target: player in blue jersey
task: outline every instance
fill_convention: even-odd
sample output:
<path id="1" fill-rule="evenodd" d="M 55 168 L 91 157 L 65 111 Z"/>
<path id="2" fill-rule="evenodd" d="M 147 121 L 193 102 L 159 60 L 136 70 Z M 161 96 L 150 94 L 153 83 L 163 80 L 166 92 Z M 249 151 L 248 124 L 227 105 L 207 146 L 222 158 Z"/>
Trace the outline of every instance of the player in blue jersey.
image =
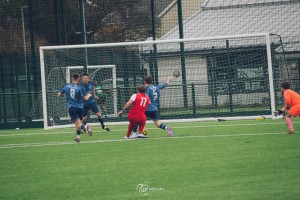
<path id="1" fill-rule="evenodd" d="M 97 116 L 103 130 L 110 131 L 110 129 L 104 125 L 104 121 L 103 120 L 101 111 L 98 106 L 96 100 L 99 100 L 99 98 L 95 93 L 94 85 L 93 83 L 89 81 L 89 74 L 85 73 L 82 76 L 82 81 L 81 85 L 86 95 L 87 93 L 91 94 L 91 98 L 90 98 L 82 103 L 84 104 L 83 108 L 83 116 L 82 123 L 85 124 L 86 124 L 86 120 L 88 112 L 91 109 Z"/>
<path id="2" fill-rule="evenodd" d="M 76 138 L 73 139 L 77 142 L 80 142 L 80 139 L 81 129 L 85 130 L 89 130 L 88 131 L 91 136 L 92 132 L 90 125 L 85 126 L 81 124 L 82 117 L 83 101 L 84 100 L 88 100 L 91 96 L 91 94 L 86 94 L 85 96 L 82 87 L 78 84 L 80 79 L 80 77 L 78 73 L 74 73 L 72 76 L 72 83 L 67 84 L 62 87 L 58 93 L 57 96 L 61 96 L 65 95 L 66 97 L 68 112 L 72 122 L 75 124 L 76 130 Z"/>
<path id="3" fill-rule="evenodd" d="M 166 81 L 166 82 L 160 85 L 153 85 L 153 79 L 150 77 L 145 77 L 144 80 L 144 84 L 146 87 L 146 95 L 150 98 L 150 102 L 145 112 L 146 116 L 150 118 L 154 122 L 157 127 L 162 129 L 166 130 L 171 137 L 175 135 L 174 134 L 170 126 L 168 126 L 164 124 L 159 121 L 159 114 L 158 112 L 160 104 L 160 90 L 166 88 L 171 81 L 172 80 L 172 76 L 169 76 Z M 133 135 L 130 137 L 134 137 L 136 135 L 137 127 L 135 127 L 133 131 Z"/>

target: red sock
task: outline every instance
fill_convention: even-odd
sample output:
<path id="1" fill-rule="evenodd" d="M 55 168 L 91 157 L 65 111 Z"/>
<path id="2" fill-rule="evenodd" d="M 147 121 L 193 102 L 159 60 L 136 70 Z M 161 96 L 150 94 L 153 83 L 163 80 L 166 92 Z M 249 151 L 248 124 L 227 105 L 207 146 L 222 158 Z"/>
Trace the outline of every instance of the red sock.
<path id="1" fill-rule="evenodd" d="M 291 117 L 286 117 L 288 116 L 285 117 L 286 123 L 287 125 L 289 130 L 294 130 Z"/>
<path id="2" fill-rule="evenodd" d="M 128 130 L 126 136 L 129 137 L 134 127 L 135 126 L 131 123 L 129 123 L 128 128 Z"/>

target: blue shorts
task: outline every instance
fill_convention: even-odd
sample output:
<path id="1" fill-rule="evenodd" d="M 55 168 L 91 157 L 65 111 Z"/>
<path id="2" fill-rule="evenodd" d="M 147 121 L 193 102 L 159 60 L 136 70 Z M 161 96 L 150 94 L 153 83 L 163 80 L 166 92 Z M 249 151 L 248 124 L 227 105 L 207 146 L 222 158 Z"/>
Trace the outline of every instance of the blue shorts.
<path id="1" fill-rule="evenodd" d="M 68 109 L 69 115 L 71 119 L 71 120 L 73 123 L 78 119 L 82 120 L 83 116 L 82 113 L 82 109 L 80 108 L 72 107 Z"/>
<path id="2" fill-rule="evenodd" d="M 155 121 L 159 119 L 158 111 L 156 110 L 154 111 L 145 111 L 146 116 L 150 118 L 150 119 Z"/>
<path id="3" fill-rule="evenodd" d="M 84 105 L 83 110 L 83 116 L 87 116 L 87 114 L 90 109 L 95 113 L 101 112 L 100 111 L 100 110 L 97 104 L 96 103 L 92 103 L 90 104 Z"/>

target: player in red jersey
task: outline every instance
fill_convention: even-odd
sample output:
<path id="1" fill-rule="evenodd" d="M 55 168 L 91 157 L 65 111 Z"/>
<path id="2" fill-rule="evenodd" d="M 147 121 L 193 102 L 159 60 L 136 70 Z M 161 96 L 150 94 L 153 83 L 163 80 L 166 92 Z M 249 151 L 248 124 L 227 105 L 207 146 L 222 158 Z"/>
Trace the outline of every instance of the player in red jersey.
<path id="1" fill-rule="evenodd" d="M 274 115 L 278 115 L 283 114 L 285 117 L 286 123 L 289 129 L 288 134 L 292 134 L 295 132 L 293 126 L 291 117 L 294 116 L 292 117 L 300 116 L 300 95 L 296 92 L 290 89 L 290 84 L 287 82 L 283 82 L 281 85 L 281 91 L 284 97 L 285 105 L 282 109 L 276 111 Z"/>
<path id="2" fill-rule="evenodd" d="M 142 85 L 137 87 L 138 91 L 138 93 L 131 96 L 130 100 L 126 103 L 121 111 L 117 113 L 118 117 L 122 115 L 124 111 L 132 105 L 132 106 L 128 114 L 128 118 L 129 122 L 128 129 L 127 133 L 124 139 L 126 139 L 130 138 L 130 135 L 134 127 L 134 126 L 138 125 L 139 127 L 138 132 L 140 133 L 136 136 L 139 138 L 145 138 L 148 136 L 144 136 L 143 132 L 146 122 L 147 117 L 146 119 L 145 111 L 150 101 L 149 97 L 145 94 L 146 88 Z"/>

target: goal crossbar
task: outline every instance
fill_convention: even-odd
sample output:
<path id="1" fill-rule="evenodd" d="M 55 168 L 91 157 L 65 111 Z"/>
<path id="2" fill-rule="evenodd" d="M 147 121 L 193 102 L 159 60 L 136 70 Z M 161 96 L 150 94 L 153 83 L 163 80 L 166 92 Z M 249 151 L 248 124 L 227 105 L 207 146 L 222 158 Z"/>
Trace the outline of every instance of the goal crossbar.
<path id="1" fill-rule="evenodd" d="M 71 45 L 50 46 L 42 46 L 41 45 L 40 50 L 53 49 L 64 49 L 81 48 L 85 48 L 106 47 L 112 47 L 123 46 L 144 45 L 151 44 L 172 43 L 188 42 L 199 41 L 220 40 L 232 39 L 239 38 L 260 37 L 270 37 L 270 33 L 258 33 L 256 34 L 246 34 L 240 35 L 220 36 L 212 37 L 192 38 L 181 39 L 161 40 L 144 41 L 134 42 L 129 42 L 111 43 L 91 44 Z"/>

